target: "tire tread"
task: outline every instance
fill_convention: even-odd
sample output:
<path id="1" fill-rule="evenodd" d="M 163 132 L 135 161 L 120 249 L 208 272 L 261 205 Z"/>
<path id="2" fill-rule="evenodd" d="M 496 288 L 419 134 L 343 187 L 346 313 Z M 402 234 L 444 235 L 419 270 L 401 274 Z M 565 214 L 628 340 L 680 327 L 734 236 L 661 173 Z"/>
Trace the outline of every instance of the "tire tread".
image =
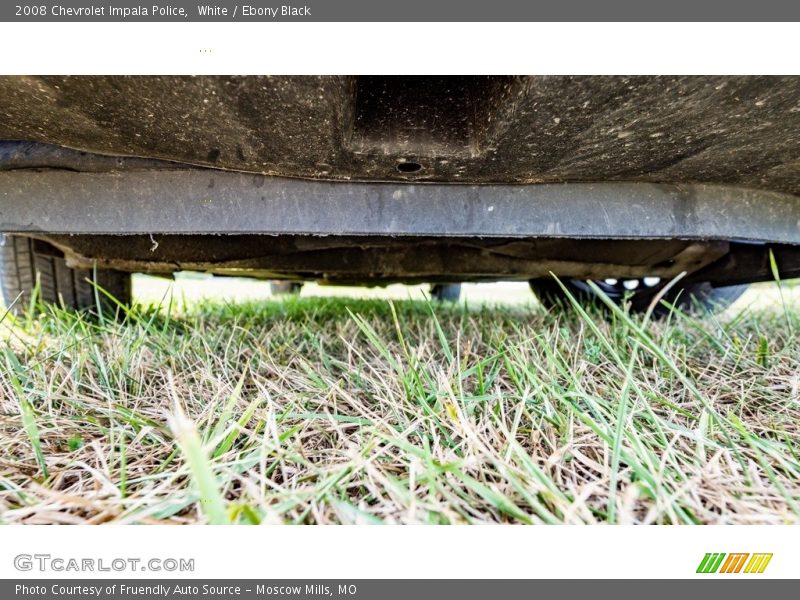
<path id="1" fill-rule="evenodd" d="M 96 270 L 96 278 L 92 270 L 71 268 L 58 250 L 43 241 L 25 236 L 6 234 L 0 252 L 0 277 L 2 281 L 1 290 L 6 306 L 16 301 L 13 308 L 17 313 L 25 310 L 30 304 L 38 279 L 40 300 L 45 303 L 56 304 L 68 309 L 79 310 L 98 310 L 94 282 L 124 305 L 131 302 L 131 277 L 129 273 L 115 270 Z M 101 310 L 113 313 L 117 308 L 116 303 L 98 291 Z"/>

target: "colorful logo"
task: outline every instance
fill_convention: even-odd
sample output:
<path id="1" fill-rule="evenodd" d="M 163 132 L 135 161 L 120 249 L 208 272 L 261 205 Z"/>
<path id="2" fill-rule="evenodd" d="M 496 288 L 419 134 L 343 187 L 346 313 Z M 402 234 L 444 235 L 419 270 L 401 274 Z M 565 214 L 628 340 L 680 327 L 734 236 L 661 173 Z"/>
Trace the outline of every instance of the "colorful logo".
<path id="1" fill-rule="evenodd" d="M 739 573 L 763 573 L 773 556 L 773 553 L 756 553 L 752 554 L 746 553 L 706 553 L 696 570 L 697 573 L 724 573 L 728 574 Z"/>

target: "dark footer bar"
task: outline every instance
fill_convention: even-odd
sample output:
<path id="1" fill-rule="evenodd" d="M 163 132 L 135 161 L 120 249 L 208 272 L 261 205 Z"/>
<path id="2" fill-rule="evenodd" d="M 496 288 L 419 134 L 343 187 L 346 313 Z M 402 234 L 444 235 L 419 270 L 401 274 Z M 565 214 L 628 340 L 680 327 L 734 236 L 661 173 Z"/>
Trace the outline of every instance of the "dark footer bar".
<path id="1" fill-rule="evenodd" d="M 796 582 L 734 575 L 729 577 L 712 575 L 690 580 L 438 580 L 232 580 L 114 580 L 110 579 L 58 580 L 0 580 L 0 598 L 69 600 L 100 599 L 142 600 L 191 598 L 226 599 L 289 598 L 296 599 L 399 600 L 435 598 L 482 599 L 500 600 L 507 598 L 595 598 L 599 597 L 665 599 L 673 600 L 677 595 L 724 594 L 726 600 L 753 599 L 756 592 L 761 598 L 788 597 Z"/>

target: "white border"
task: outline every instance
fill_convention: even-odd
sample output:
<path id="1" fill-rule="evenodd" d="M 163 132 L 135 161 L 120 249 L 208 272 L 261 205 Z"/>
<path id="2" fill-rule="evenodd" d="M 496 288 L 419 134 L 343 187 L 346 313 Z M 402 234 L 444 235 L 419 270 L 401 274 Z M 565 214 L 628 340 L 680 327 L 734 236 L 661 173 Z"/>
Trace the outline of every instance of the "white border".
<path id="1" fill-rule="evenodd" d="M 526 74 L 794 74 L 800 72 L 799 23 L 316 23 L 1 23 L 0 30 L 0 74 Z"/>
<path id="2" fill-rule="evenodd" d="M 14 557 L 21 553 L 47 553 L 59 557 L 131 558 L 195 558 L 195 573 L 135 573 L 140 578 L 339 578 L 450 578 L 454 579 L 493 578 L 797 578 L 800 543 L 796 528 L 776 526 L 614 526 L 290 526 L 234 527 L 62 526 L 58 527 L 8 526 L 1 530 L 3 542 L 0 552 L 0 578 L 31 577 L 49 578 L 126 577 L 131 573 L 22 573 L 14 569 Z M 759 575 L 696 575 L 696 569 L 706 552 L 767 552 L 775 554 L 764 573 Z"/>

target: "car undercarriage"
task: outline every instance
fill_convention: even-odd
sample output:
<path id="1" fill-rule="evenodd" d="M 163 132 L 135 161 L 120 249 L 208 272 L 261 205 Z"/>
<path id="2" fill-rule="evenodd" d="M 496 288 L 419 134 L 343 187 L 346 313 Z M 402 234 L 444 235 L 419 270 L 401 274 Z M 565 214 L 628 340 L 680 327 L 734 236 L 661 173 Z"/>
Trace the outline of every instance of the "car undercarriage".
<path id="1" fill-rule="evenodd" d="M 35 241 L 40 254 L 60 259 L 69 269 L 169 274 L 183 269 L 284 280 L 366 284 L 515 280 L 540 281 L 553 275 L 576 281 L 683 277 L 683 287 L 695 282 L 720 287 L 773 279 L 800 276 L 800 77 L 141 77 L 1 77 L 0 88 L 0 231 Z"/>

